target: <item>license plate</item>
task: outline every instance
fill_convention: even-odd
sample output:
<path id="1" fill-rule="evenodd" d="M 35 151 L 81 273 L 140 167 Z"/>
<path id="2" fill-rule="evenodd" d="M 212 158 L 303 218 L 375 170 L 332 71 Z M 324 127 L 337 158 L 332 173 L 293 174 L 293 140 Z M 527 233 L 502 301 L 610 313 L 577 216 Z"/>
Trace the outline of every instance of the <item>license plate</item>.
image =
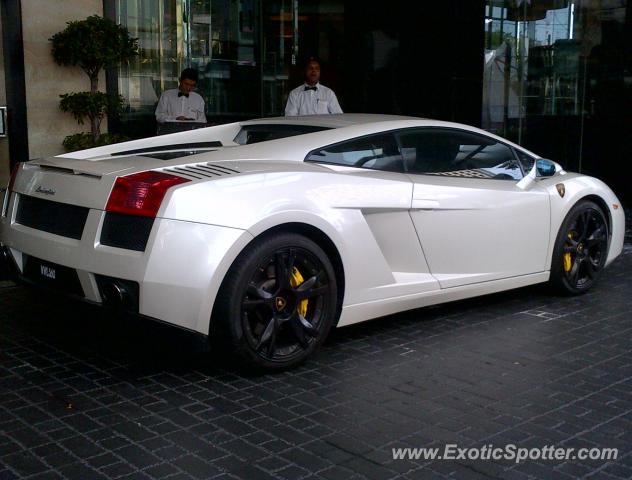
<path id="1" fill-rule="evenodd" d="M 41 265 L 40 266 L 40 274 L 45 278 L 49 280 L 56 280 L 56 272 L 55 268 L 49 266 Z"/>
<path id="2" fill-rule="evenodd" d="M 60 291 L 64 293 L 83 296 L 84 295 L 76 270 L 71 268 L 29 256 L 26 259 L 24 269 L 24 276 L 29 280 L 37 284 Z"/>

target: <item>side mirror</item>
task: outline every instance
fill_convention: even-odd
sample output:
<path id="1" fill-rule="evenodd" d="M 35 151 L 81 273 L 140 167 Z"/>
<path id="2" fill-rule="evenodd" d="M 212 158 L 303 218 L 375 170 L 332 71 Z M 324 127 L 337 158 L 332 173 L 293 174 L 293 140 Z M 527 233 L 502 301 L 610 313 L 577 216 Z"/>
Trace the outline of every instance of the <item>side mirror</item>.
<path id="1" fill-rule="evenodd" d="M 536 177 L 549 177 L 554 175 L 558 172 L 557 164 L 551 160 L 545 159 L 538 159 L 536 162 Z"/>
<path id="2" fill-rule="evenodd" d="M 551 177 L 557 174 L 563 175 L 566 173 L 559 164 L 551 160 L 539 158 L 535 163 L 527 175 L 526 175 L 516 184 L 519 189 L 527 190 L 533 186 L 538 179 L 542 178 Z"/>

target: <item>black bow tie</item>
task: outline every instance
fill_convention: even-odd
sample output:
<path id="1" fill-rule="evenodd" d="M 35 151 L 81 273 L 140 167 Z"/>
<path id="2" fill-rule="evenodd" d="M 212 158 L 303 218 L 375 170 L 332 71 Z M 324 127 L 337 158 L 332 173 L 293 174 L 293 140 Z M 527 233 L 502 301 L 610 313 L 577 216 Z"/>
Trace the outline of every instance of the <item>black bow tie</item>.
<path id="1" fill-rule="evenodd" d="M 188 93 L 184 93 L 179 91 L 178 93 L 178 97 L 184 96 L 188 98 L 189 96 L 189 94 Z"/>
<path id="2" fill-rule="evenodd" d="M 313 91 L 317 91 L 317 87 L 315 86 L 311 87 L 309 86 L 305 86 L 304 89 L 304 91 L 313 90 Z"/>

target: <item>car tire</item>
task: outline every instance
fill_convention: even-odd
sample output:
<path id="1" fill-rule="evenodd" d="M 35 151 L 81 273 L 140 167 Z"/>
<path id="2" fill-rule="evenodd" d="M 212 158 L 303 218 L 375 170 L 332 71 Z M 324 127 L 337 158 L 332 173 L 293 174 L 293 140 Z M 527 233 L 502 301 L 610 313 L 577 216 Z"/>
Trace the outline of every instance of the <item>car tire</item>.
<path id="1" fill-rule="evenodd" d="M 247 247 L 234 262 L 224 280 L 217 299 L 212 321 L 216 324 L 215 333 L 221 335 L 219 341 L 226 342 L 247 366 L 268 371 L 283 370 L 297 366 L 313 353 L 326 338 L 337 314 L 337 289 L 335 272 L 325 252 L 313 241 L 301 235 L 290 233 L 282 233 L 266 236 L 256 240 Z"/>
<path id="2" fill-rule="evenodd" d="M 562 223 L 555 242 L 552 259 L 550 283 L 562 294 L 571 295 L 576 295 L 584 293 L 592 286 L 599 275 L 605 264 L 608 252 L 609 238 L 608 224 L 603 210 L 595 203 L 591 201 L 581 201 L 572 207 Z"/>

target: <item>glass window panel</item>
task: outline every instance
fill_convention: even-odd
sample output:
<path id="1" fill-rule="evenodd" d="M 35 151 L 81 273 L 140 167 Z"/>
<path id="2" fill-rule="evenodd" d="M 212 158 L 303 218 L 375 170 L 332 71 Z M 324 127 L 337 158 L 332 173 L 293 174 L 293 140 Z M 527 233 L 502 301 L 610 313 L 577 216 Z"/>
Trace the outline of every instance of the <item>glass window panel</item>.
<path id="1" fill-rule="evenodd" d="M 129 105 L 121 120 L 123 132 L 132 137 L 140 137 L 155 134 L 154 110 L 162 91 L 176 86 L 179 73 L 184 64 L 184 56 L 180 41 L 182 34 L 182 2 L 177 0 L 166 1 L 156 0 L 143 0 L 131 1 L 117 0 L 116 6 L 117 22 L 127 27 L 131 35 L 139 39 L 139 55 L 120 68 L 118 86 L 120 94 L 128 101 Z"/>
<path id="2" fill-rule="evenodd" d="M 630 80 L 629 40 L 631 4 L 629 0 L 487 0 L 485 24 L 485 55 L 482 124 L 484 128 L 498 133 L 563 164 L 565 168 L 599 176 L 605 179 L 621 197 L 630 195 L 623 176 L 616 174 L 617 169 L 603 168 L 604 159 L 624 158 L 629 149 L 629 142 L 620 142 L 622 138 L 632 138 L 629 116 L 632 87 Z"/>
<path id="3" fill-rule="evenodd" d="M 378 134 L 324 148 L 307 156 L 306 161 L 334 164 L 380 170 L 395 171 L 399 172 L 403 171 L 402 157 L 399 152 L 397 145 L 393 136 L 389 134 Z"/>
<path id="4" fill-rule="evenodd" d="M 339 93 L 337 80 L 343 68 L 344 2 L 335 0 L 115 0 L 117 22 L 128 27 L 132 35 L 139 38 L 140 56 L 119 70 L 119 91 L 130 103 L 121 120 L 121 131 L 133 137 L 153 135 L 156 130 L 154 115 L 155 107 L 162 92 L 177 87 L 179 74 L 186 67 L 194 67 L 199 73 L 197 92 L 204 98 L 207 118 L 214 124 L 262 116 L 283 115 L 288 92 L 303 80 L 299 65 L 305 55 L 318 55 L 324 63 L 323 82 Z"/>
<path id="5" fill-rule="evenodd" d="M 520 150 L 516 150 L 516 153 L 519 160 L 522 166 L 524 172 L 527 173 L 531 171 L 535 162 L 535 158 L 531 156 Z"/>
<path id="6" fill-rule="evenodd" d="M 579 115 L 582 108 L 582 72 L 579 59 L 579 42 L 573 38 L 575 15 L 574 2 L 567 0 L 545 0 L 537 2 L 522 2 L 515 0 L 507 0 L 504 4 L 503 12 L 486 19 L 486 50 L 485 57 L 483 127 L 520 142 L 523 136 L 526 117 L 532 115 Z"/>
<path id="7" fill-rule="evenodd" d="M 515 180 L 522 179 L 522 170 L 511 148 L 504 144 L 493 139 L 470 133 L 451 130 L 423 129 L 400 134 L 399 139 L 406 162 L 407 171 L 415 173 L 442 175 L 458 177 Z"/>

